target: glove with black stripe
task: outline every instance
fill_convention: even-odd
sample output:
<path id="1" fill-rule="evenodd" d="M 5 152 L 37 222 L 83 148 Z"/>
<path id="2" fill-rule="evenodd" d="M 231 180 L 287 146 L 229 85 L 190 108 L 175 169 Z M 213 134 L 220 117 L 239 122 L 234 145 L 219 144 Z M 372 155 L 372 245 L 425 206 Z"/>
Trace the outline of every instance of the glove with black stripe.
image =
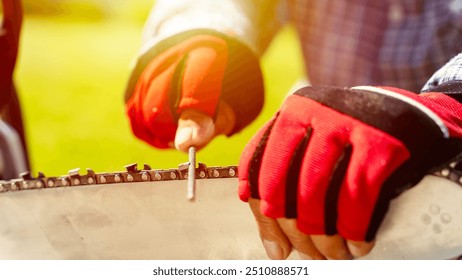
<path id="1" fill-rule="evenodd" d="M 154 45 L 139 58 L 127 86 L 125 98 L 126 104 L 126 112 L 129 119 L 133 133 L 142 140 L 157 148 L 172 148 L 178 126 L 178 122 L 183 112 L 193 109 L 211 118 L 216 122 L 220 103 L 227 104 L 235 116 L 234 126 L 223 133 L 229 136 L 238 132 L 254 120 L 262 108 L 264 96 L 263 80 L 258 57 L 250 48 L 234 38 L 212 30 L 198 29 L 180 33 L 165 39 Z"/>
<path id="2" fill-rule="evenodd" d="M 390 200 L 414 185 L 432 169 L 451 159 L 462 151 L 462 105 L 456 100 L 441 93 L 425 93 L 420 95 L 394 88 L 360 87 L 350 89 L 334 87 L 304 87 L 288 97 L 277 114 L 250 141 L 242 154 L 239 169 L 239 193 L 241 200 L 247 201 L 251 198 L 260 199 L 260 212 L 270 218 L 292 218 L 297 220 L 297 227 L 303 233 L 313 235 L 340 235 L 345 239 L 357 241 L 372 241 L 387 210 Z"/>

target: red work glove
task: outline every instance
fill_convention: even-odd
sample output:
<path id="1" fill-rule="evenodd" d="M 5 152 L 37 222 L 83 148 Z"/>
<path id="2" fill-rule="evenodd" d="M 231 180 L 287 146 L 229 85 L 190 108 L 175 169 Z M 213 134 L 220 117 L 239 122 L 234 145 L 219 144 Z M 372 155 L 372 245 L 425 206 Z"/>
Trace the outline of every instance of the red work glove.
<path id="1" fill-rule="evenodd" d="M 449 160 L 461 152 L 462 122 L 462 105 L 454 99 L 440 93 L 425 93 L 420 95 L 393 88 L 366 87 L 351 89 L 332 87 L 306 87 L 289 96 L 273 119 L 264 126 L 248 144 L 242 155 L 239 167 L 239 195 L 244 202 L 252 198 L 260 200 L 260 213 L 271 218 L 291 218 L 296 219 L 298 229 L 307 235 L 339 235 L 348 240 L 357 241 L 372 241 L 388 208 L 390 200 L 414 185 L 431 169 Z"/>
<path id="2" fill-rule="evenodd" d="M 235 40 L 213 31 L 205 30 L 194 30 L 171 37 L 157 44 L 140 58 L 134 72 L 132 73 L 126 93 L 126 109 L 133 132 L 136 136 L 157 148 L 171 148 L 174 140 L 179 118 L 183 112 L 189 109 L 193 109 L 214 119 L 221 102 L 231 109 L 235 116 L 235 124 L 226 134 L 230 135 L 240 130 L 254 119 L 260 112 L 263 102 L 263 83 L 258 58 L 246 47 Z"/>

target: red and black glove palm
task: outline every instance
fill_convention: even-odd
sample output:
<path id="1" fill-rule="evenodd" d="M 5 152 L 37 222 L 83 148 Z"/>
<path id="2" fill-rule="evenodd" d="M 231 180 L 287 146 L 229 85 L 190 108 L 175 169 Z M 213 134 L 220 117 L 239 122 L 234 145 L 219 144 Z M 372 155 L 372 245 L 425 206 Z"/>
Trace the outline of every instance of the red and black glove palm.
<path id="1" fill-rule="evenodd" d="M 258 59 L 252 51 L 241 43 L 220 33 L 208 30 L 193 30 L 173 36 L 160 42 L 139 58 L 137 65 L 131 76 L 126 93 L 126 109 L 134 134 L 146 142 L 158 148 L 170 148 L 175 136 L 179 116 L 185 109 L 194 109 L 214 118 L 220 100 L 230 106 L 236 117 L 236 122 L 231 134 L 239 131 L 254 119 L 260 112 L 263 102 L 263 81 Z"/>
<path id="2" fill-rule="evenodd" d="M 246 202 L 250 197 L 260 199 L 261 213 L 272 218 L 296 218 L 298 229 L 307 234 L 339 234 L 348 240 L 369 241 L 373 239 L 386 212 L 391 199 L 415 184 L 432 168 L 450 159 L 461 152 L 462 122 L 462 107 L 459 102 L 441 93 L 427 93 L 420 95 L 393 88 L 364 87 L 352 89 L 332 87 L 306 87 L 289 96 L 277 114 L 257 133 L 244 150 L 239 167 L 240 198 Z"/>

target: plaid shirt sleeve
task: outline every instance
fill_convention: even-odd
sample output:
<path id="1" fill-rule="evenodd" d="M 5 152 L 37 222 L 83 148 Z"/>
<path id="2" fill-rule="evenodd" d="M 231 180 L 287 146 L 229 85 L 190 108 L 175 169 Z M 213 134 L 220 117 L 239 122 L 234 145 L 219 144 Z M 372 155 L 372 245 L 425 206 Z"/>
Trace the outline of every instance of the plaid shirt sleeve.
<path id="1" fill-rule="evenodd" d="M 423 88 L 422 91 L 431 91 L 440 85 L 452 81 L 462 81 L 462 52 L 453 58 L 433 75 L 428 81 Z"/>

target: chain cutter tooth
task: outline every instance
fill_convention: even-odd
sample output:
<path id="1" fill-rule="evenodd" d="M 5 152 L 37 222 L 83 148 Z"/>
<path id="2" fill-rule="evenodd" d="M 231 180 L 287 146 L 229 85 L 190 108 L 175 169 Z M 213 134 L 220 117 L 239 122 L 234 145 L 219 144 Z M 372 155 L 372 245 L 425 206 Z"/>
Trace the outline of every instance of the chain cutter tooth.
<path id="1" fill-rule="evenodd" d="M 83 175 L 79 174 L 80 170 L 80 168 L 76 168 L 76 169 L 69 170 L 67 177 L 69 177 L 67 179 L 71 186 L 87 185 L 91 185 L 95 184 L 96 180 L 96 174 L 93 170 L 88 168 L 86 169 L 87 173 L 87 174 Z"/>
<path id="2" fill-rule="evenodd" d="M 45 185 L 45 180 L 44 182 L 45 175 L 41 172 L 39 172 L 37 177 L 33 177 L 30 171 L 26 171 L 28 172 L 21 172 L 20 176 L 22 180 L 18 180 L 15 182 L 18 187 L 20 190 L 31 189 L 39 189 L 44 187 Z"/>
<path id="3" fill-rule="evenodd" d="M 123 177 L 124 182 L 141 182 L 150 181 L 151 177 L 148 172 L 151 168 L 148 164 L 144 164 L 143 169 L 138 171 L 137 164 L 135 163 L 125 166 L 126 170 L 126 172 L 122 172 L 121 174 Z"/>

